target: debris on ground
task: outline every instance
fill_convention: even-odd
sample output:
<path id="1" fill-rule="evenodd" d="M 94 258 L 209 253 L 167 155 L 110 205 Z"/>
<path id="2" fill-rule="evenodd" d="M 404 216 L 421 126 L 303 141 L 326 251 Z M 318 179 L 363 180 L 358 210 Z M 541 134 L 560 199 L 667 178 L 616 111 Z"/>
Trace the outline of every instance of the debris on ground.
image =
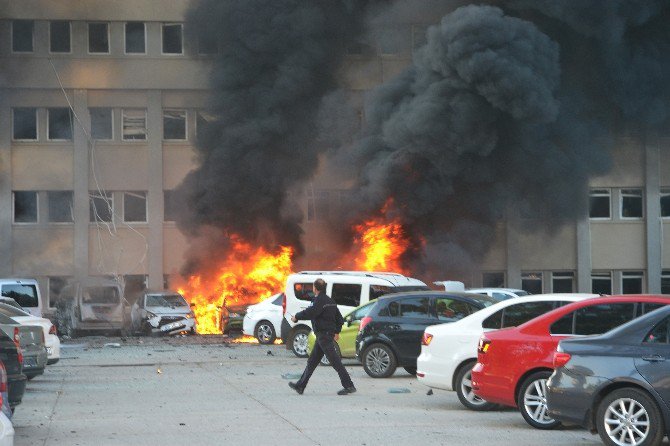
<path id="1" fill-rule="evenodd" d="M 162 374 L 162 372 L 160 368 L 157 368 L 157 374 Z"/>
<path id="2" fill-rule="evenodd" d="M 429 389 L 426 394 L 427 395 L 433 395 L 433 390 L 431 389 Z"/>
<path id="3" fill-rule="evenodd" d="M 266 354 L 266 355 L 270 356 L 274 356 L 273 352 L 270 350 L 268 350 Z"/>
<path id="4" fill-rule="evenodd" d="M 392 387 L 388 389 L 388 393 L 409 393 L 411 392 L 410 389 L 401 387 Z"/>
<path id="5" fill-rule="evenodd" d="M 121 346 L 121 344 L 119 343 L 112 342 L 108 343 L 105 343 L 104 346 L 105 347 L 120 348 Z"/>
<path id="6" fill-rule="evenodd" d="M 303 374 L 295 373 L 285 373 L 280 376 L 284 379 L 299 379 L 302 375 Z"/>

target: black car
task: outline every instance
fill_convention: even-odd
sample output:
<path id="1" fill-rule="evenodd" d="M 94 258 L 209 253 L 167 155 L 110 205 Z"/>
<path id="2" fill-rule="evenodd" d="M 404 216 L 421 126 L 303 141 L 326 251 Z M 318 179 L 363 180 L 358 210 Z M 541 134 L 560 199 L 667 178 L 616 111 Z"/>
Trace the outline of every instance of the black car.
<path id="1" fill-rule="evenodd" d="M 550 416 L 567 424 L 577 424 L 599 434 L 605 444 L 639 446 L 660 445 L 664 436 L 670 434 L 670 306 L 666 306 L 599 336 L 561 341 L 554 358 L 555 370 L 548 382 L 547 404 Z"/>
<path id="2" fill-rule="evenodd" d="M 356 341 L 356 356 L 362 363 L 367 374 L 375 378 L 382 378 L 391 376 L 399 365 L 412 374 L 416 373 L 417 359 L 421 350 L 421 340 L 426 326 L 457 321 L 487 306 L 494 304 L 496 300 L 488 296 L 476 294 L 452 292 L 418 291 L 419 292 L 399 293 L 379 298 L 367 315 L 361 321 Z"/>
<path id="3" fill-rule="evenodd" d="M 14 409 L 14 407 L 21 403 L 25 391 L 27 378 L 22 371 L 22 364 L 19 359 L 19 355 L 16 343 L 8 336 L 4 332 L 0 331 L 0 361 L 4 363 L 7 375 L 8 385 L 8 395 L 10 408 Z"/>

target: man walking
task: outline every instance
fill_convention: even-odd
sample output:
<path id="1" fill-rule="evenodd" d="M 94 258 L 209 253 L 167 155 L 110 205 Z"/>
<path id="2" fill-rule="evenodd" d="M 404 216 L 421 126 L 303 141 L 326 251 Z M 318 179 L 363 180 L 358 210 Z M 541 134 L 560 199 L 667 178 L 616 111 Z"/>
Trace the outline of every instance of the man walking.
<path id="1" fill-rule="evenodd" d="M 311 320 L 316 339 L 313 349 L 308 359 L 307 365 L 300 379 L 296 382 L 289 382 L 289 386 L 299 394 L 302 394 L 312 374 L 320 362 L 324 354 L 339 375 L 343 388 L 336 393 L 340 395 L 346 395 L 357 391 L 336 350 L 334 343 L 338 338 L 344 321 L 335 301 L 325 293 L 326 287 L 325 281 L 319 278 L 314 283 L 314 288 L 318 293 L 314 298 L 311 306 L 293 316 L 292 320 L 295 324 L 299 320 Z"/>

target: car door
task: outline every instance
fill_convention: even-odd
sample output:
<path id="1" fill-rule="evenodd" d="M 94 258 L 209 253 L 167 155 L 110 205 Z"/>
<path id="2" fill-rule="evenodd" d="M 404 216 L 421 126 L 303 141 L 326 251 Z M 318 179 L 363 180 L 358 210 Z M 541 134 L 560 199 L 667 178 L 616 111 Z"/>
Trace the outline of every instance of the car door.
<path id="1" fill-rule="evenodd" d="M 634 361 L 636 368 L 640 374 L 660 395 L 666 404 L 670 404 L 670 384 L 667 379 L 670 375 L 670 318 L 666 318 L 654 327 L 645 338 Z"/>
<path id="2" fill-rule="evenodd" d="M 426 327 L 438 323 L 431 306 L 435 304 L 429 296 L 413 296 L 399 299 L 391 304 L 396 304 L 398 316 L 392 319 L 386 327 L 386 334 L 396 347 L 399 358 L 400 365 L 415 365 L 417 359 L 420 353 L 421 345 L 421 338 Z"/>
<path id="3" fill-rule="evenodd" d="M 345 317 L 345 322 L 341 330 L 340 337 L 338 344 L 340 348 L 341 354 L 344 357 L 355 357 L 355 340 L 358 333 L 361 319 L 367 315 L 374 303 L 374 301 L 357 309 Z"/>

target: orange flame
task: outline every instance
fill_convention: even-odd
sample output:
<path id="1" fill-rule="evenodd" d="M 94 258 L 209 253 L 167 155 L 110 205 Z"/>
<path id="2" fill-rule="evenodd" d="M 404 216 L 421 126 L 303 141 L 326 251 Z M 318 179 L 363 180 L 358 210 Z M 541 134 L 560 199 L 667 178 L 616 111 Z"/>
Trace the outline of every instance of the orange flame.
<path id="1" fill-rule="evenodd" d="M 243 336 L 236 338 L 232 339 L 231 343 L 236 343 L 255 344 L 259 344 L 258 340 L 253 336 L 243 335 Z M 274 340 L 274 344 L 281 344 L 282 340 L 278 338 Z"/>
<path id="2" fill-rule="evenodd" d="M 231 251 L 219 267 L 215 277 L 207 278 L 200 275 L 194 275 L 189 277 L 187 282 L 178 287 L 178 291 L 191 303 L 195 304 L 193 310 L 196 317 L 198 334 L 212 334 L 221 333 L 220 319 L 221 315 L 220 308 L 224 303 L 228 306 L 238 304 L 255 304 L 275 293 L 282 291 L 285 285 L 286 279 L 292 271 L 292 261 L 293 249 L 289 247 L 281 247 L 277 254 L 272 254 L 261 248 L 256 248 L 236 237 L 232 237 Z"/>
<path id="3" fill-rule="evenodd" d="M 409 272 L 402 266 L 401 258 L 411 244 L 401 224 L 397 222 L 386 223 L 381 219 L 367 221 L 354 227 L 357 234 L 355 243 L 360 250 L 359 255 L 355 258 L 356 268 L 369 271 L 388 271 L 406 274 Z"/>

